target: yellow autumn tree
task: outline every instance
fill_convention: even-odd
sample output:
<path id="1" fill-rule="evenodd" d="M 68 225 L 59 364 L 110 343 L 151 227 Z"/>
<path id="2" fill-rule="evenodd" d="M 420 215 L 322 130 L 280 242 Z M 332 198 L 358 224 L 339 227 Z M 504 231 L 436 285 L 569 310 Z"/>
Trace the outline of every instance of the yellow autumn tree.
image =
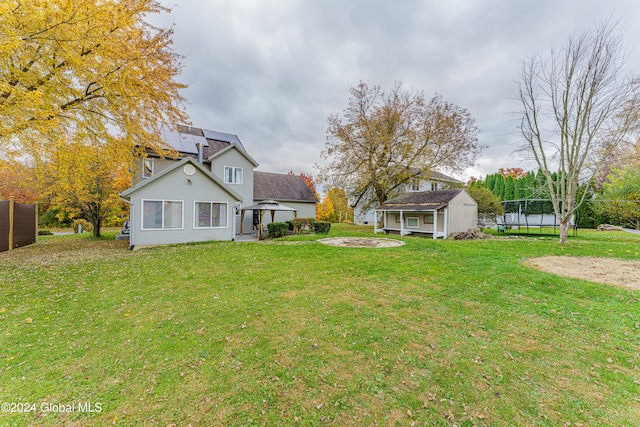
<path id="1" fill-rule="evenodd" d="M 53 195 L 52 201 L 56 206 L 61 206 L 86 219 L 93 225 L 93 237 L 99 237 L 101 232 L 101 226 L 104 220 L 115 212 L 123 210 L 123 203 L 117 194 L 130 186 L 130 170 L 128 162 L 122 162 L 118 154 L 108 142 L 98 143 L 83 133 L 79 132 L 74 134 L 71 142 L 62 141 L 52 145 L 55 151 L 50 156 L 51 160 L 47 165 L 47 175 Z"/>
<path id="2" fill-rule="evenodd" d="M 173 28 L 159 28 L 147 23 L 148 16 L 171 11 L 155 0 L 3 0 L 0 4 L 0 145 L 2 151 L 22 155 L 43 147 L 28 145 L 31 139 L 45 135 L 45 140 L 71 141 L 67 136 L 69 130 L 79 129 L 101 141 L 107 141 L 122 160 L 136 150 L 141 153 L 147 148 L 162 152 L 159 135 L 162 124 L 185 122 L 187 118 L 181 106 L 183 100 L 179 92 L 185 86 L 174 79 L 180 74 L 182 57 L 171 50 Z"/>
<path id="3" fill-rule="evenodd" d="M 336 217 L 335 216 L 334 208 L 330 197 L 326 196 L 321 203 L 316 204 L 316 216 L 317 220 L 322 221 L 331 221 L 332 217 Z"/>

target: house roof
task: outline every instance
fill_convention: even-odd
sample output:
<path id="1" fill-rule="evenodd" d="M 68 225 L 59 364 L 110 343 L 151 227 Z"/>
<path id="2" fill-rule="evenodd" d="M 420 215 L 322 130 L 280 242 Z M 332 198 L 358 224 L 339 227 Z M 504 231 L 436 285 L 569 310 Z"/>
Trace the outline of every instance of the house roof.
<path id="1" fill-rule="evenodd" d="M 457 179 L 435 170 L 431 170 L 428 174 L 423 173 L 425 172 L 420 172 L 418 168 L 410 168 L 411 173 L 419 173 L 419 177 L 425 179 L 436 181 L 441 181 L 462 184 L 463 182 Z"/>
<path id="2" fill-rule="evenodd" d="M 465 191 L 464 189 L 451 189 L 449 190 L 417 192 L 410 192 L 389 200 L 381 205 L 377 210 L 412 210 L 416 211 L 431 210 L 436 210 L 444 207 L 459 194 Z"/>
<path id="3" fill-rule="evenodd" d="M 210 162 L 215 158 L 230 150 L 235 148 L 242 155 L 256 168 L 259 164 L 250 156 L 246 152 L 241 146 L 235 143 L 232 143 L 208 156 L 209 157 L 205 157 L 206 161 Z"/>
<path id="4" fill-rule="evenodd" d="M 176 169 L 182 167 L 188 163 L 191 164 L 203 173 L 203 174 L 237 200 L 240 201 L 244 198 L 227 185 L 223 183 L 223 181 L 214 175 L 192 157 L 186 157 L 167 168 L 149 178 L 145 179 L 137 184 L 120 193 L 120 196 L 126 199 L 134 193 L 167 175 Z"/>
<path id="5" fill-rule="evenodd" d="M 203 146 L 203 153 L 205 160 L 216 153 L 232 145 L 238 146 L 240 151 L 247 152 L 237 135 L 184 125 L 171 126 L 167 125 L 162 127 L 162 136 L 163 142 L 183 155 L 196 157 L 198 152 L 196 145 L 199 141 Z"/>
<path id="6" fill-rule="evenodd" d="M 255 171 L 254 174 L 254 200 L 265 200 L 294 201 L 315 203 L 319 201 L 300 176 L 294 175 L 272 173 Z"/>

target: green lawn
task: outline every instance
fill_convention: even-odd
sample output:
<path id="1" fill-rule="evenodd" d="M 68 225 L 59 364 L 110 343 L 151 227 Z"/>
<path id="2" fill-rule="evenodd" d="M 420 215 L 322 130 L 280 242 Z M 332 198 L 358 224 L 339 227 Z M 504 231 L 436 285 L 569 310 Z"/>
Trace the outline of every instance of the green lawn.
<path id="1" fill-rule="evenodd" d="M 378 249 L 328 247 L 314 241 L 322 236 L 304 235 L 271 242 L 249 243 L 219 242 L 151 248 L 128 252 L 126 243 L 75 235 L 45 237 L 36 245 L 0 255 L 0 400 L 23 412 L 0 412 L 0 425 L 194 425 L 299 425 L 568 426 L 640 426 L 640 292 L 542 273 L 523 266 L 520 260 L 541 255 L 599 256 L 640 259 L 640 236 L 615 232 L 581 232 L 566 245 L 559 245 L 554 237 L 505 238 L 480 241 L 448 241 L 403 237 L 405 247 Z M 329 236 L 372 235 L 368 228 L 334 224 Z M 65 405 L 74 412 L 56 412 L 56 405 Z"/>

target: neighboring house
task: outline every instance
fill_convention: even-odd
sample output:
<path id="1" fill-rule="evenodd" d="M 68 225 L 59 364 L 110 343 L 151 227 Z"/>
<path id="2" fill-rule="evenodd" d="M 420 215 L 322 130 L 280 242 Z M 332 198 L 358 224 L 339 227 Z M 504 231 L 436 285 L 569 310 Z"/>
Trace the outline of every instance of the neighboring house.
<path id="1" fill-rule="evenodd" d="M 427 176 L 421 173 L 404 185 L 400 187 L 398 193 L 401 194 L 413 192 L 435 191 L 462 187 L 464 183 L 454 178 L 437 171 L 433 171 Z M 356 207 L 355 214 L 355 222 L 363 224 L 373 224 L 375 216 L 375 208 L 364 210 Z"/>
<path id="2" fill-rule="evenodd" d="M 269 199 L 297 209 L 297 217 L 315 217 L 316 197 L 299 176 L 253 171 L 259 165 L 247 152 L 237 136 L 193 127 L 179 126 L 174 129 L 164 127 L 162 137 L 166 146 L 178 152 L 178 158 L 161 157 L 150 151 L 141 162 L 133 180 L 133 186 L 120 194 L 130 205 L 130 246 L 214 240 L 233 240 L 240 231 L 241 209 Z M 254 227 L 256 215 L 246 215 L 242 227 L 245 232 L 251 233 Z M 294 218 L 293 212 L 278 212 L 276 222 Z"/>
<path id="3" fill-rule="evenodd" d="M 374 230 L 377 234 L 380 230 L 387 233 L 430 235 L 435 239 L 439 237 L 445 238 L 452 233 L 466 231 L 477 226 L 477 204 L 464 189 L 451 189 L 447 190 L 420 192 L 408 192 L 396 198 L 389 200 L 376 209 L 376 215 L 382 218 L 382 228 L 378 228 L 378 221 L 374 221 Z"/>

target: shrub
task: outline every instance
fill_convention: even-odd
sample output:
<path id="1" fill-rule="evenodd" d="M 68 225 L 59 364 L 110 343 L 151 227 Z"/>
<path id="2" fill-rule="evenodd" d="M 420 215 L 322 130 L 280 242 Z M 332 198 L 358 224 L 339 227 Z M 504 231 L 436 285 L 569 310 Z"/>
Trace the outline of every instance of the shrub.
<path id="1" fill-rule="evenodd" d="M 275 223 L 271 223 L 267 224 L 267 226 L 268 232 L 270 237 L 275 238 L 285 236 L 288 230 L 289 226 L 287 223 L 281 222 L 273 222 Z"/>
<path id="2" fill-rule="evenodd" d="M 93 225 L 87 221 L 83 219 L 78 219 L 73 221 L 73 229 L 75 233 L 78 233 L 79 227 L 80 224 L 82 227 L 82 231 L 85 232 L 92 232 L 93 230 Z"/>
<path id="3" fill-rule="evenodd" d="M 294 228 L 295 232 L 300 232 L 304 230 L 308 230 L 312 229 L 312 225 L 316 220 L 313 218 L 297 218 L 292 221 Z"/>
<path id="4" fill-rule="evenodd" d="M 316 233 L 320 233 L 325 234 L 329 232 L 330 231 L 331 223 L 327 222 L 315 222 L 311 225 L 313 226 L 313 231 Z"/>
<path id="5" fill-rule="evenodd" d="M 53 233 L 47 228 L 42 228 L 38 230 L 38 235 L 40 236 L 49 235 L 53 235 Z"/>

